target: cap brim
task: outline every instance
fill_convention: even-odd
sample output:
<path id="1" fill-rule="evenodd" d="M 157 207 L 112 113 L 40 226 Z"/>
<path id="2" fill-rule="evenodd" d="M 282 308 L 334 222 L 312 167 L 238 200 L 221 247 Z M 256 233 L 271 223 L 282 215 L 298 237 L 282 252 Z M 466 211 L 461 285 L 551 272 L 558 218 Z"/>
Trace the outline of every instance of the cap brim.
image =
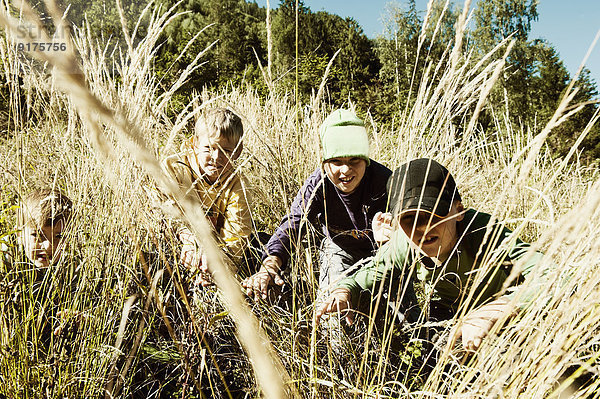
<path id="1" fill-rule="evenodd" d="M 429 213 L 435 216 L 443 218 L 447 216 L 450 212 L 451 204 L 444 200 L 432 197 L 412 197 L 405 201 L 403 208 L 399 212 L 400 215 L 411 211 L 421 211 Z"/>

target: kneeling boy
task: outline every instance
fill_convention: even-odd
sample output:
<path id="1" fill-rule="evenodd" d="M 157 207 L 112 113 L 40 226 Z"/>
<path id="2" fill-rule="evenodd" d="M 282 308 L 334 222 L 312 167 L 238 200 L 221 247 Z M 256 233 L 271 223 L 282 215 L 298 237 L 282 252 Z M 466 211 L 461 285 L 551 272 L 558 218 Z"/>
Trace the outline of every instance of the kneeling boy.
<path id="1" fill-rule="evenodd" d="M 19 209 L 17 220 L 19 231 L 18 240 L 23 249 L 26 256 L 34 265 L 36 272 L 45 269 L 57 262 L 61 255 L 63 240 L 63 233 L 70 218 L 72 206 L 71 200 L 61 192 L 57 190 L 44 189 L 34 191 L 24 198 Z"/>
<path id="2" fill-rule="evenodd" d="M 454 180 L 446 168 L 433 160 L 424 158 L 408 162 L 395 171 L 388 183 L 390 203 L 397 229 L 387 244 L 381 248 L 373 262 L 366 265 L 354 275 L 341 282 L 325 304 L 316 310 L 316 320 L 326 313 L 345 310 L 355 305 L 361 289 L 376 291 L 385 278 L 405 278 L 401 287 L 404 291 L 403 303 L 408 321 L 417 321 L 416 300 L 412 286 L 413 267 L 418 279 L 424 283 L 426 292 L 436 299 L 430 302 L 429 317 L 438 320 L 450 319 L 466 306 L 467 310 L 481 306 L 469 312 L 455 335 L 461 336 L 464 349 L 476 350 L 496 321 L 507 315 L 511 310 L 511 294 L 498 296 L 516 260 L 524 260 L 521 276 L 526 277 L 543 256 L 537 252 L 529 253 L 529 245 L 512 237 L 512 232 L 501 224 L 491 221 L 491 216 L 472 209 L 465 210 Z M 482 279 L 478 270 L 483 267 L 485 272 Z M 346 320 L 351 323 L 351 314 L 347 313 Z"/>
<path id="3" fill-rule="evenodd" d="M 241 177 L 235 170 L 233 163 L 239 156 L 242 150 L 243 125 L 239 116 L 227 109 L 217 108 L 208 111 L 196 123 L 194 136 L 183 144 L 181 152 L 168 157 L 163 162 L 163 166 L 169 175 L 173 177 L 185 192 L 199 200 L 205 212 L 205 215 L 212 224 L 218 242 L 227 255 L 237 264 L 242 260 L 251 232 L 251 219 Z M 187 226 L 181 226 L 177 233 L 182 243 L 181 260 L 184 266 L 193 271 L 200 269 L 199 282 L 204 286 L 211 284 L 204 252 L 201 246 Z"/>
<path id="4" fill-rule="evenodd" d="M 33 191 L 23 198 L 17 213 L 18 245 L 32 266 L 20 267 L 12 267 L 7 270 L 16 276 L 15 297 L 21 300 L 34 299 L 33 307 L 23 302 L 18 308 L 20 312 L 34 310 L 42 323 L 40 328 L 42 341 L 47 341 L 50 336 L 50 329 L 54 323 L 54 335 L 59 335 L 74 320 L 76 324 L 82 317 L 82 313 L 71 309 L 72 304 L 61 301 L 67 291 L 75 292 L 78 283 L 76 266 L 71 258 L 63 259 L 60 268 L 55 268 L 61 259 L 65 243 L 64 235 L 72 215 L 72 202 L 65 194 L 55 189 L 43 189 Z M 22 314 L 23 320 L 31 320 L 30 315 Z M 29 295 L 24 293 L 31 289 Z"/>

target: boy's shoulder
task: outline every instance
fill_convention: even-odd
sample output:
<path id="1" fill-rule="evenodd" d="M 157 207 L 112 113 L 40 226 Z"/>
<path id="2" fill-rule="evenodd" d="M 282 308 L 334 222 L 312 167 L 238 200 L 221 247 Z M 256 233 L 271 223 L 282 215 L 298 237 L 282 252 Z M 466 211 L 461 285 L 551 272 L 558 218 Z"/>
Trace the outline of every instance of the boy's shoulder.
<path id="1" fill-rule="evenodd" d="M 318 167 L 306 178 L 303 185 L 305 189 L 308 189 L 316 187 L 322 184 L 326 184 L 329 180 L 324 177 L 323 171 L 321 167 Z"/>
<path id="2" fill-rule="evenodd" d="M 459 227 L 456 232 L 462 236 L 462 243 L 468 242 L 481 241 L 486 233 L 491 217 L 491 215 L 483 212 L 478 211 L 472 208 L 468 208 L 465 212 L 463 220 L 459 222 Z"/>
<path id="3" fill-rule="evenodd" d="M 236 192 L 241 190 L 245 190 L 249 186 L 247 180 L 243 174 L 239 169 L 235 169 L 221 181 L 215 186 L 219 185 L 219 184 L 230 189 L 231 190 Z"/>
<path id="4" fill-rule="evenodd" d="M 491 218 L 490 214 L 476 210 L 472 208 L 468 208 L 465 212 L 464 218 L 462 223 L 465 227 L 464 231 L 468 233 L 476 232 L 487 226 Z"/>
<path id="5" fill-rule="evenodd" d="M 377 191 L 382 189 L 387 192 L 387 183 L 389 179 L 392 174 L 391 170 L 385 166 L 371 159 L 370 164 L 367 168 L 365 172 L 365 176 L 363 178 L 368 187 L 371 187 L 370 191 L 373 190 Z"/>
<path id="6" fill-rule="evenodd" d="M 497 247 L 505 236 L 495 229 L 508 230 L 488 213 L 478 211 L 471 208 L 466 210 L 464 219 L 461 222 L 461 227 L 458 232 L 462 236 L 461 243 L 464 247 L 474 255 L 480 250 L 487 251 L 488 246 Z"/>

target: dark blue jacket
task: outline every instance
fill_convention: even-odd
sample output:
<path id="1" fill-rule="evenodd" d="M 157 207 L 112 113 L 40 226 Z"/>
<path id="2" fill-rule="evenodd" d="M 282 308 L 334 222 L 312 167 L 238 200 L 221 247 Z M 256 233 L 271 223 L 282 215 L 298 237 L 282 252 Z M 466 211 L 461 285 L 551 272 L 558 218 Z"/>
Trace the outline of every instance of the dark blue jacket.
<path id="1" fill-rule="evenodd" d="M 295 242 L 305 231 L 304 225 L 307 221 L 315 225 L 321 225 L 323 233 L 343 249 L 358 257 L 366 257 L 371 255 L 376 248 L 371 227 L 371 222 L 374 216 L 378 211 L 385 212 L 387 208 L 387 199 L 386 184 L 391 172 L 388 168 L 376 162 L 371 160 L 357 189 L 351 194 L 345 194 L 339 191 L 327 177 L 320 168 L 313 172 L 305 182 L 293 201 L 290 214 L 284 217 L 280 225 L 276 230 L 266 245 L 266 253 L 263 257 L 270 255 L 276 255 L 283 260 L 283 265 L 287 264 L 290 256 L 291 242 Z"/>

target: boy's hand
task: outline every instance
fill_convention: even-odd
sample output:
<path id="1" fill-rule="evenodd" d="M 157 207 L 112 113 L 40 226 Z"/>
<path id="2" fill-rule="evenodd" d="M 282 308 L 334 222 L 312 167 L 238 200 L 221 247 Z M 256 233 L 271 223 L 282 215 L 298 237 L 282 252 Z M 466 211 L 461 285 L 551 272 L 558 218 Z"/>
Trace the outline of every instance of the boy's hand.
<path id="1" fill-rule="evenodd" d="M 279 274 L 279 271 L 283 262 L 278 256 L 270 255 L 264 261 L 259 271 L 245 280 L 241 284 L 246 290 L 246 294 L 255 300 L 262 298 L 263 300 L 267 298 L 268 287 L 272 285 L 277 285 L 281 286 L 285 283 Z"/>
<path id="2" fill-rule="evenodd" d="M 83 321 L 88 318 L 88 315 L 80 311 L 67 309 L 62 310 L 57 312 L 56 317 L 59 321 L 58 326 L 54 327 L 53 334 L 56 336 L 60 335 L 72 322 L 77 329 Z"/>
<path id="3" fill-rule="evenodd" d="M 388 241 L 389 241 L 394 230 L 392 227 L 392 213 L 387 213 L 377 212 L 374 217 L 372 221 L 372 225 L 373 235 L 376 242 L 380 245 L 382 245 Z"/>
<path id="4" fill-rule="evenodd" d="M 453 328 L 450 334 L 450 338 L 453 345 L 460 336 L 462 339 L 462 345 L 465 350 L 473 352 L 477 350 L 480 346 L 482 341 L 488 334 L 496 322 L 504 317 L 512 311 L 512 306 L 509 299 L 505 297 L 501 297 L 492 302 L 482 306 L 467 314 L 464 320 L 459 324 Z"/>
<path id="5" fill-rule="evenodd" d="M 182 242 L 182 246 L 180 260 L 181 264 L 190 270 L 196 270 L 205 262 L 205 257 L 202 251 L 193 234 L 187 229 L 182 229 L 180 233 L 179 232 L 179 237 Z"/>
<path id="6" fill-rule="evenodd" d="M 206 254 L 202 254 L 200 263 L 199 267 L 200 271 L 196 277 L 195 284 L 200 285 L 203 287 L 207 287 L 213 285 L 214 283 L 212 276 L 208 268 L 208 266 Z"/>
<path id="7" fill-rule="evenodd" d="M 334 290 L 321 306 L 315 311 L 314 320 L 315 325 L 318 326 L 319 323 L 322 316 L 333 312 L 344 313 L 346 322 L 348 325 L 352 325 L 354 320 L 354 314 L 351 310 L 351 292 L 346 288 L 339 288 Z"/>

